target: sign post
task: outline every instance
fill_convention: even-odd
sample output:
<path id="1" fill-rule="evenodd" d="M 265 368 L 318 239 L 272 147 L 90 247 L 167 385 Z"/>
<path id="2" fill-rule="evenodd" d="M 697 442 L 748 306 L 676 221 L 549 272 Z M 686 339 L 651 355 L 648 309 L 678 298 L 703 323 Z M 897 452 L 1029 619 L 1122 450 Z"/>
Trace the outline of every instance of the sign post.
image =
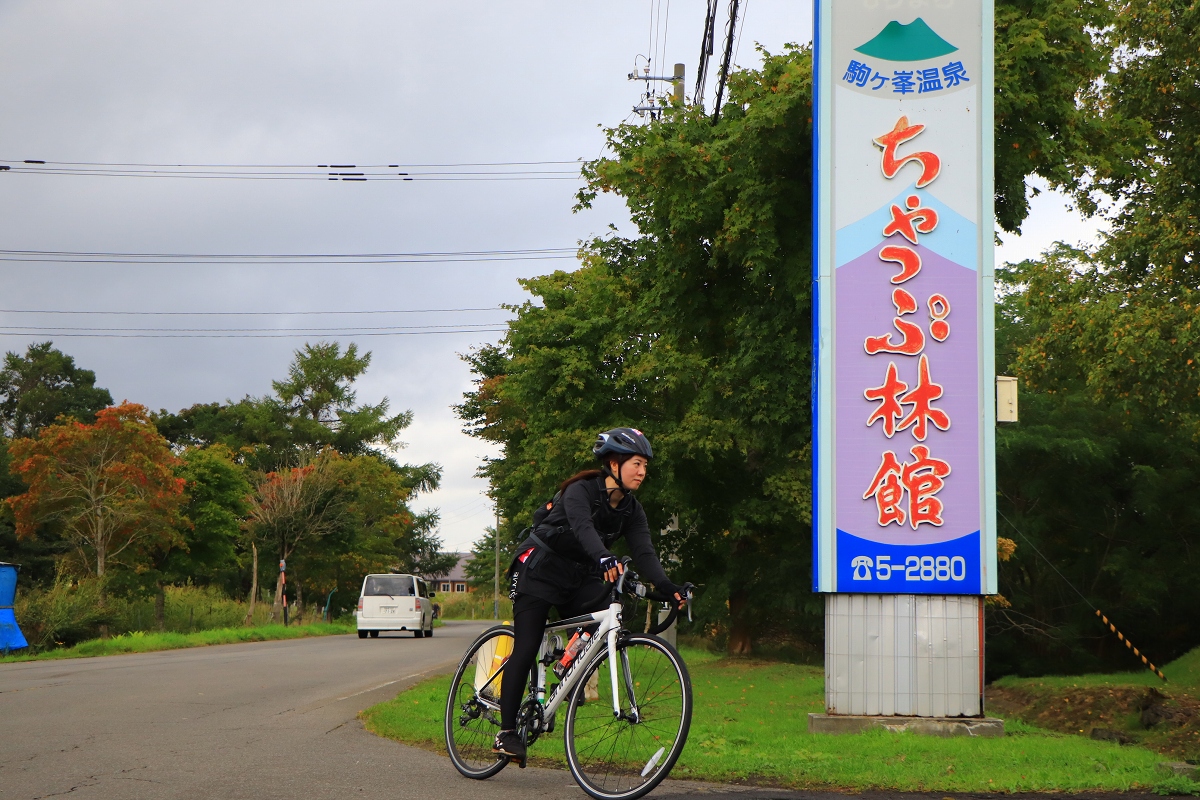
<path id="1" fill-rule="evenodd" d="M 974 716 L 982 714 L 982 595 L 997 592 L 994 455 L 992 0 L 817 0 L 815 29 L 814 336 L 814 591 L 827 593 L 827 711 L 832 714 Z"/>

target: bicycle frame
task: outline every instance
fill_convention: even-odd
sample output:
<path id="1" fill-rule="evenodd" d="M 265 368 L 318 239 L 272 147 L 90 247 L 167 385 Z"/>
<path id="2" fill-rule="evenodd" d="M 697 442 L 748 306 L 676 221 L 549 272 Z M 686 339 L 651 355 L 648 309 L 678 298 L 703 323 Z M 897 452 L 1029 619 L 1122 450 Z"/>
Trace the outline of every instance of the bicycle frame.
<path id="1" fill-rule="evenodd" d="M 621 627 L 621 603 L 614 600 L 606 610 L 559 621 L 546 627 L 536 663 L 536 686 L 532 689 L 539 702 L 545 701 L 543 712 L 547 717 L 552 717 L 558 708 L 588 672 L 592 664 L 601 658 L 603 651 L 608 650 L 614 716 L 621 716 L 617 669 L 617 642 Z M 582 652 L 573 661 L 564 679 L 551 692 L 549 699 L 545 700 L 546 670 L 545 657 L 551 637 L 555 632 L 595 624 L 599 623 L 598 629 Z M 631 705 L 631 714 L 636 717 L 636 699 L 632 693 L 632 686 L 627 686 Z"/>
<path id="2" fill-rule="evenodd" d="M 613 711 L 615 718 L 623 717 L 635 723 L 640 721 L 640 717 L 634 683 L 630 677 L 627 656 L 622 655 L 620 662 L 624 672 L 626 692 L 629 702 L 628 714 L 621 710 L 618 674 L 618 641 L 622 628 L 622 606 L 620 599 L 630 572 L 626 569 L 613 586 L 609 607 L 605 610 L 577 616 L 546 625 L 534 667 L 534 677 L 529 687 L 529 693 L 542 707 L 542 718 L 553 718 L 558 708 L 575 688 L 594 663 L 603 657 L 605 649 L 609 658 Z M 546 700 L 546 664 L 551 636 L 557 631 L 596 625 L 597 630 L 581 653 L 573 660 L 564 679 L 557 684 Z M 488 676 L 487 680 L 476 688 L 475 701 L 494 712 L 499 711 L 499 702 L 483 697 L 481 692 L 495 682 L 503 670 L 502 665 Z M 646 596 L 642 587 L 635 589 L 640 596 Z M 623 562 L 628 566 L 629 558 Z"/>

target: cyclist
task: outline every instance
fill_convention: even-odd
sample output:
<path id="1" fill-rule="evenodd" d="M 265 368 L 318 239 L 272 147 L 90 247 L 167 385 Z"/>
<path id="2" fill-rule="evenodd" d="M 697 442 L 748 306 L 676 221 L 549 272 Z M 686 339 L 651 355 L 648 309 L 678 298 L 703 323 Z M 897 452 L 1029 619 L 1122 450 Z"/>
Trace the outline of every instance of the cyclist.
<path id="1" fill-rule="evenodd" d="M 608 608 L 610 584 L 625 570 L 609 548 L 623 536 L 640 572 L 652 582 L 659 593 L 673 597 L 684 607 L 683 589 L 668 579 L 653 548 L 645 511 L 632 493 L 642 484 L 653 453 L 647 437 L 635 428 L 619 427 L 599 434 L 592 449 L 602 468 L 583 471 L 564 481 L 549 513 L 518 548 L 510 572 L 510 596 L 513 601 L 514 644 L 501 681 L 501 729 L 494 740 L 493 751 L 523 763 L 527 750 L 515 727 L 527 677 L 535 661 L 551 606 L 557 608 L 563 619 Z"/>

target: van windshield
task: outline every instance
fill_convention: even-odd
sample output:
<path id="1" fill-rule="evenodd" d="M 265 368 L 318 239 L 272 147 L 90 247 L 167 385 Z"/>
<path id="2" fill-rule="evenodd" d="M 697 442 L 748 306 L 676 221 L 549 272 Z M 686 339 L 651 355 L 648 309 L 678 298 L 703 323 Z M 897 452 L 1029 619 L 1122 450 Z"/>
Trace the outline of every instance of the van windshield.
<path id="1" fill-rule="evenodd" d="M 413 576 L 403 575 L 384 575 L 380 576 L 368 576 L 363 592 L 364 596 L 411 596 L 416 595 Z"/>

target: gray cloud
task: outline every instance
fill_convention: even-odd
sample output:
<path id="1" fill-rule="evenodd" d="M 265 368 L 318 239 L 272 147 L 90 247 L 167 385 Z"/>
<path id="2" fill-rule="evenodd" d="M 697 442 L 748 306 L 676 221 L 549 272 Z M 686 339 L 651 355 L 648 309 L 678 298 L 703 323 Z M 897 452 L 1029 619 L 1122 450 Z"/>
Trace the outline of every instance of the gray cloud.
<path id="1" fill-rule="evenodd" d="M 625 80 L 636 54 L 647 51 L 649 2 L 411 2 L 400 0 L 217 2 L 10 0 L 0 6 L 0 158 L 100 162 L 203 163 L 439 163 L 562 160 L 599 156 L 603 141 L 598 125 L 614 125 L 628 116 L 640 87 Z M 456 251 L 570 246 L 613 222 L 629 233 L 628 218 L 619 202 L 605 197 L 585 215 L 570 213 L 576 183 L 558 181 L 345 183 L 73 177 L 0 174 L 0 248 L 71 251 L 247 253 Z M 0 264 L 3 309 L 270 311 L 448 308 L 518 302 L 525 298 L 515 280 L 573 263 L 535 261 L 461 264 L 281 266 Z M 444 510 L 443 536 L 450 547 L 466 548 L 492 519 L 474 471 L 490 448 L 461 434 L 449 408 L 471 384 L 457 354 L 497 334 L 353 338 L 375 355 L 359 397 L 370 402 L 385 395 L 416 414 L 404 458 L 443 464 L 446 486 L 427 501 Z M 96 374 L 115 396 L 167 409 L 267 392 L 304 339 L 110 339 L 4 335 L 0 345 L 13 351 L 48 337 Z M 754 40 L 778 51 L 784 42 L 810 39 L 810 3 L 751 0 L 738 61 L 752 66 Z M 363 324 L 362 319 L 285 317 L 267 319 L 52 318 L 2 314 L 0 325 L 297 326 Z M 677 60 L 687 63 L 691 91 L 704 4 L 676 1 L 671 5 L 663 70 Z M 421 315 L 431 325 L 502 320 L 504 313 Z M 370 324 L 416 324 L 409 317 Z"/>

